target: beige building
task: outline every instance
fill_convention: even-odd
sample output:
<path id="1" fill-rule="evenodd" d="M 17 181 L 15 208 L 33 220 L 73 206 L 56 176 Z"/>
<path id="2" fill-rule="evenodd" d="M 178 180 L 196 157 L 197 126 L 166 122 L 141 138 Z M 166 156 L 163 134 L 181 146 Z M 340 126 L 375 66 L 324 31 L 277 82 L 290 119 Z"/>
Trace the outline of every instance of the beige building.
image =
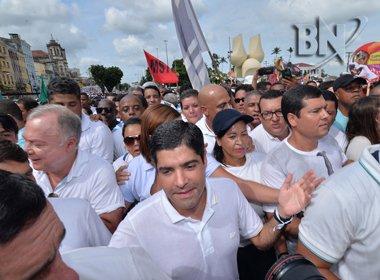
<path id="1" fill-rule="evenodd" d="M 14 71 L 13 71 L 11 59 L 9 54 L 8 47 L 5 43 L 0 40 L 0 90 L 8 91 L 12 91 L 16 90 L 15 81 Z"/>

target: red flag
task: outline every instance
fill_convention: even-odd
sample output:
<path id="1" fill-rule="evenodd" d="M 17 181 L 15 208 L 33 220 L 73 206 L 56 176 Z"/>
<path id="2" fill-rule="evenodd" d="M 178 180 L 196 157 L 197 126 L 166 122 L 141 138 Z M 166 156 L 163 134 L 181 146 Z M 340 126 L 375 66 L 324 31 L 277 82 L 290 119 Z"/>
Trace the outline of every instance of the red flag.
<path id="1" fill-rule="evenodd" d="M 144 50 L 144 52 L 147 62 L 150 73 L 153 78 L 155 82 L 163 84 L 174 84 L 178 83 L 179 80 L 177 74 L 171 70 L 168 66 L 160 60 Z"/>

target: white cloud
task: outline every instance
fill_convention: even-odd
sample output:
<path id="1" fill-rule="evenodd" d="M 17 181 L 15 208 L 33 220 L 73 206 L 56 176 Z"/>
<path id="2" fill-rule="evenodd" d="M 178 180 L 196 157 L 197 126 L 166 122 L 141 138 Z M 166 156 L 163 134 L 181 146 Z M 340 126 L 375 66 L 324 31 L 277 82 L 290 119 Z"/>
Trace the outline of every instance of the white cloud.
<path id="1" fill-rule="evenodd" d="M 124 54 L 127 52 L 136 52 L 136 50 L 142 50 L 143 45 L 145 45 L 145 42 L 137 37 L 133 35 L 130 35 L 124 38 L 117 38 L 113 40 L 113 44 L 116 50 L 119 54 Z"/>

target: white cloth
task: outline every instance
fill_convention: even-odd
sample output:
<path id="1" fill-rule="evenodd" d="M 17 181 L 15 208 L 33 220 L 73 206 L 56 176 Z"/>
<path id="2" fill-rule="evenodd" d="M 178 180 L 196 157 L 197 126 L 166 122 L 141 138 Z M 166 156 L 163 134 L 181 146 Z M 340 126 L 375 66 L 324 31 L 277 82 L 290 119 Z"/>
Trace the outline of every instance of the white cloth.
<path id="1" fill-rule="evenodd" d="M 380 255 L 380 163 L 370 154 L 380 150 L 380 144 L 365 148 L 359 161 L 345 167 L 330 177 L 318 188 L 305 212 L 299 228 L 299 239 L 308 249 L 321 259 L 333 264 L 340 278 L 347 280 L 380 279 L 380 267 L 378 263 Z"/>
<path id="2" fill-rule="evenodd" d="M 140 248 L 123 248 L 98 247 L 94 248 L 84 248 L 65 253 L 62 256 L 63 261 L 70 267 L 77 272 L 81 280 L 102 280 L 106 279 L 115 280 L 120 279 L 143 280 L 169 280 L 170 278 L 163 273 L 151 260 L 145 251 Z"/>
<path id="3" fill-rule="evenodd" d="M 206 117 L 203 115 L 202 117 L 196 124 L 200 129 L 202 132 L 204 140 L 204 143 L 208 145 L 206 147 L 207 153 L 212 154 L 215 145 L 216 139 L 216 137 L 214 133 L 210 127 L 206 124 Z"/>
<path id="4" fill-rule="evenodd" d="M 360 157 L 361 154 L 365 148 L 371 145 L 371 143 L 369 139 L 364 136 L 356 136 L 350 141 L 347 147 L 346 154 L 347 158 L 350 160 L 357 161 Z"/>
<path id="5" fill-rule="evenodd" d="M 261 166 L 265 159 L 266 155 L 255 151 L 255 152 L 246 154 L 246 161 L 244 165 L 240 166 L 230 166 L 228 165 L 222 166 L 225 170 L 234 175 L 242 179 L 261 183 Z M 264 213 L 262 204 L 250 203 L 253 208 L 260 218 L 264 218 Z"/>
<path id="6" fill-rule="evenodd" d="M 134 157 L 129 153 L 127 152 L 114 161 L 113 166 L 115 172 L 122 166 L 128 166 L 130 162 Z"/>
<path id="7" fill-rule="evenodd" d="M 114 152 L 114 147 L 112 134 L 110 130 L 103 122 L 99 121 L 91 121 L 89 116 L 82 113 L 81 122 L 81 126 L 82 130 L 79 145 L 80 149 L 99 156 L 111 163 L 113 162 Z"/>
<path id="8" fill-rule="evenodd" d="M 62 253 L 79 248 L 88 247 L 107 246 L 111 238 L 111 234 L 102 221 L 88 202 L 82 199 L 74 198 L 48 198 L 49 201 L 53 207 L 57 215 L 64 225 L 66 232 L 65 236 L 60 245 L 60 252 Z"/>
<path id="9" fill-rule="evenodd" d="M 38 184 L 43 190 L 46 196 L 54 192 L 56 194 L 61 198 L 66 198 L 70 197 L 77 198 L 81 198 L 88 201 L 94 209 L 98 215 L 110 212 L 120 207 L 124 207 L 124 201 L 121 193 L 116 181 L 115 173 L 111 165 L 103 159 L 97 156 L 84 151 L 79 150 L 76 159 L 71 168 L 69 173 L 56 187 L 53 192 L 49 179 L 46 173 L 42 171 L 33 171 L 34 176 Z"/>
<path id="10" fill-rule="evenodd" d="M 258 126 L 248 133 L 249 135 L 253 140 L 255 147 L 255 151 L 267 154 L 276 148 L 282 141 L 278 138 L 274 137 L 266 131 L 262 124 L 258 125 Z"/>
<path id="11" fill-rule="evenodd" d="M 127 169 L 131 174 L 128 180 L 122 185 L 120 187 L 124 197 L 125 201 L 132 203 L 136 201 L 141 201 L 151 196 L 151 188 L 154 183 L 155 179 L 156 173 L 154 166 L 147 162 L 143 156 L 139 155 L 130 161 Z M 206 177 L 211 176 L 214 171 L 220 166 L 220 163 L 215 160 L 211 155 L 207 154 L 207 163 L 205 173 Z"/>
<path id="12" fill-rule="evenodd" d="M 121 121 L 112 131 L 113 140 L 114 146 L 114 159 L 117 159 L 122 156 L 127 152 L 127 150 L 124 143 L 124 139 L 122 134 L 123 130 L 123 124 Z"/>
<path id="13" fill-rule="evenodd" d="M 312 170 L 314 171 L 317 177 L 322 177 L 326 178 L 329 176 L 325 162 L 322 156 L 317 156 L 317 152 L 325 151 L 334 171 L 335 172 L 342 168 L 343 164 L 347 159 L 335 140 L 330 137 L 326 137 L 318 141 L 318 145 L 315 150 L 307 152 L 296 149 L 289 142 L 287 137 L 278 147 L 268 154 L 266 159 L 262 165 L 261 174 L 263 183 L 272 187 L 280 189 L 280 188 L 286 177 L 289 173 L 293 173 L 293 181 L 299 180 L 307 171 Z M 263 206 L 264 212 L 273 213 L 276 207 L 276 204 L 267 204 Z"/>
<path id="14" fill-rule="evenodd" d="M 345 133 L 340 130 L 334 126 L 331 126 L 329 131 L 328 135 L 334 138 L 337 142 L 343 152 L 345 151 L 348 144 L 347 138 Z"/>
<path id="15" fill-rule="evenodd" d="M 250 205 L 238 187 L 233 181 L 223 178 L 206 178 L 207 200 L 203 216 L 201 221 L 184 217 L 177 212 L 167 198 L 163 190 L 135 206 L 118 227 L 110 242 L 110 247 L 142 247 L 147 252 L 163 271 L 173 279 L 238 279 L 236 256 L 240 238 L 239 234 L 247 239 L 256 236 L 261 230 L 263 226 L 262 222 Z"/>

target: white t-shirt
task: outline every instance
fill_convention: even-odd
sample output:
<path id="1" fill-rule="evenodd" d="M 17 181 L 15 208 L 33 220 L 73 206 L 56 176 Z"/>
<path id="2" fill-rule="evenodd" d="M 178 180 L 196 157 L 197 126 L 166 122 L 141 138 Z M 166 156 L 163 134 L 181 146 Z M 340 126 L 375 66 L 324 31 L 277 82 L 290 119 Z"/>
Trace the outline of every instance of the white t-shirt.
<path id="1" fill-rule="evenodd" d="M 364 136 L 356 136 L 350 141 L 347 147 L 346 154 L 347 158 L 350 160 L 357 161 L 360 157 L 361 154 L 365 148 L 371 145 L 371 143 L 369 139 Z"/>
<path id="2" fill-rule="evenodd" d="M 80 149 L 99 156 L 111 163 L 113 162 L 114 152 L 114 147 L 112 134 L 110 130 L 103 122 L 99 121 L 91 121 L 89 116 L 82 113 L 81 121 L 81 125 L 82 129 L 81 136 L 79 144 Z"/>
<path id="3" fill-rule="evenodd" d="M 242 179 L 261 183 L 261 166 L 265 159 L 266 155 L 262 153 L 254 151 L 256 152 L 246 154 L 246 163 L 242 166 L 236 166 L 222 165 L 222 167 L 230 173 Z M 263 218 L 265 214 L 264 213 L 262 204 L 250 203 L 253 208 L 260 218 Z"/>
<path id="4" fill-rule="evenodd" d="M 345 151 L 348 143 L 347 139 L 346 134 L 334 126 L 331 126 L 329 131 L 328 135 L 334 138 L 337 142 L 343 152 Z"/>
<path id="5" fill-rule="evenodd" d="M 115 280 L 120 279 L 143 280 L 169 280 L 170 278 L 163 273 L 152 261 L 145 251 L 140 248 L 121 248 L 98 247 L 94 248 L 84 248 L 65 253 L 62 256 L 63 261 L 70 267 L 77 272 L 81 280 L 102 280 L 106 279 Z"/>
<path id="6" fill-rule="evenodd" d="M 47 198 L 53 207 L 57 215 L 64 225 L 66 232 L 65 236 L 61 243 L 60 248 L 61 253 L 80 248 L 86 247 L 107 246 L 111 238 L 111 234 L 102 221 L 88 202 L 82 199 L 74 198 Z"/>
<path id="7" fill-rule="evenodd" d="M 210 127 L 206 124 L 206 117 L 203 115 L 202 117 L 196 124 L 200 129 L 202 132 L 204 140 L 204 143 L 208 145 L 206 147 L 207 153 L 212 154 L 215 145 L 216 139 L 216 137 L 214 133 Z"/>
<path id="8" fill-rule="evenodd" d="M 114 161 L 113 166 L 115 172 L 122 166 L 128 166 L 130 162 L 134 157 L 129 153 L 127 152 Z"/>
<path id="9" fill-rule="evenodd" d="M 114 146 L 114 159 L 117 159 L 122 156 L 127 152 L 127 150 L 125 146 L 123 137 L 122 133 L 123 129 L 123 124 L 121 121 L 112 131 L 113 140 Z"/>
<path id="10" fill-rule="evenodd" d="M 299 228 L 299 240 L 312 252 L 320 258 L 334 265 L 333 271 L 337 273 L 340 279 L 354 280 L 371 279 L 380 279 L 380 267 L 379 263 L 380 255 L 380 164 L 370 153 L 380 150 L 380 144 L 365 148 L 359 161 L 346 166 L 330 177 L 318 188 L 305 212 Z"/>
<path id="11" fill-rule="evenodd" d="M 255 151 L 267 154 L 277 147 L 281 142 L 281 140 L 275 137 L 274 137 L 266 131 L 262 124 L 261 124 L 254 128 L 251 132 L 250 130 L 249 135 L 253 140 L 255 147 Z"/>
<path id="12" fill-rule="evenodd" d="M 262 165 L 261 174 L 263 183 L 270 186 L 280 189 L 280 188 L 286 177 L 289 173 L 293 173 L 293 181 L 299 180 L 307 171 L 312 170 L 314 171 L 317 177 L 322 177 L 326 178 L 329 176 L 323 156 L 317 156 L 318 151 L 319 152 L 325 151 L 334 171 L 335 172 L 342 168 L 343 163 L 347 160 L 334 138 L 326 137 L 318 141 L 318 145 L 315 150 L 306 152 L 297 149 L 288 143 L 288 138 L 285 139 L 278 147 L 268 154 L 266 159 Z M 276 207 L 276 204 L 267 204 L 263 207 L 265 212 L 273 213 Z"/>
<path id="13" fill-rule="evenodd" d="M 136 201 L 141 201 L 151 196 L 151 188 L 154 183 L 156 176 L 156 171 L 154 166 L 147 162 L 143 156 L 139 155 L 130 161 L 127 169 L 131 174 L 128 180 L 122 185 L 120 187 L 124 197 L 125 201 L 132 203 Z M 207 163 L 205 173 L 207 177 L 212 175 L 212 173 L 221 165 L 209 154 L 207 154 Z"/>
<path id="14" fill-rule="evenodd" d="M 124 201 L 120 190 L 117 184 L 115 173 L 111 164 L 110 164 L 100 157 L 84 151 L 78 150 L 77 156 L 69 173 L 56 187 L 53 192 L 49 179 L 46 173 L 42 171 L 38 171 L 34 170 L 33 174 L 38 184 L 43 190 L 46 196 L 52 193 L 56 194 L 61 198 L 80 198 L 88 201 L 94 209 L 98 215 L 110 212 L 120 207 L 124 207 Z"/>
<path id="15" fill-rule="evenodd" d="M 159 267 L 172 279 L 238 279 L 236 255 L 240 239 L 240 235 L 247 239 L 256 236 L 261 230 L 263 226 L 262 222 L 250 205 L 238 187 L 233 181 L 223 178 L 206 178 L 207 200 L 203 216 L 201 221 L 185 217 L 179 214 L 168 200 L 163 190 L 135 206 L 121 223 L 111 239 L 109 247 L 142 247 Z"/>

